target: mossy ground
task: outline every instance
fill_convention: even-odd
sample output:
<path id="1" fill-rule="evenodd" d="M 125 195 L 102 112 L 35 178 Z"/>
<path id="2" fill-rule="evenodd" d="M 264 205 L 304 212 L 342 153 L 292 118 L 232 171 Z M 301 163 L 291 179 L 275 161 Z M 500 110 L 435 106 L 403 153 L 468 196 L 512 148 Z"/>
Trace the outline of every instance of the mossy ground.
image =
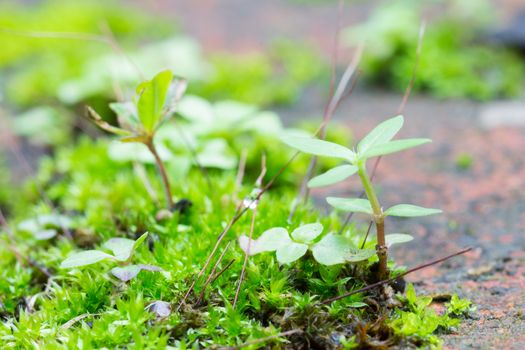
<path id="1" fill-rule="evenodd" d="M 203 299 L 198 304 L 203 282 L 196 284 L 196 289 L 177 312 L 177 307 L 239 203 L 253 188 L 252 184 L 259 170 L 255 165 L 248 169 L 241 188 L 236 188 L 236 171 L 208 171 L 209 183 L 197 167 L 187 175 L 177 178 L 175 169 L 171 170 L 175 200 L 190 200 L 192 204 L 185 212 L 175 212 L 172 218 L 159 221 L 156 216 L 162 204 L 153 201 L 131 165 L 114 162 L 107 155 L 107 140 L 94 141 L 83 138 L 76 146 L 63 149 L 43 161 L 38 175 L 4 205 L 9 213 L 10 229 L 2 232 L 0 250 L 0 303 L 1 310 L 0 342 L 3 348 L 25 349 L 92 348 L 205 348 L 236 345 L 288 331 L 298 331 L 289 337 L 278 337 L 249 346 L 253 348 L 272 346 L 279 348 L 357 348 L 393 346 L 397 344 L 439 346 L 439 340 L 431 333 L 455 324 L 448 315 L 440 317 L 425 305 L 416 307 L 406 302 L 393 310 L 387 309 L 371 295 L 358 294 L 325 306 L 318 305 L 319 301 L 363 286 L 367 269 L 374 260 L 356 265 L 326 267 L 318 264 L 309 256 L 293 264 L 280 266 L 272 254 L 261 254 L 250 258 L 237 306 L 231 307 L 245 255 L 237 244 L 237 236 L 250 232 L 251 210 L 232 227 L 220 249 L 231 243 L 216 271 L 233 264 L 205 289 Z M 326 232 L 339 230 L 343 221 L 334 213 L 325 215 L 310 204 L 301 205 L 289 224 L 287 219 L 296 190 L 293 184 L 294 172 L 306 168 L 306 157 L 297 161 L 260 200 L 255 221 L 254 236 L 270 227 L 281 226 L 293 228 L 302 223 L 322 222 Z M 59 269 L 59 265 L 71 251 L 96 247 L 111 237 L 126 237 L 135 239 L 145 231 L 151 232 L 148 241 L 137 252 L 134 261 L 159 266 L 165 271 L 160 273 L 144 271 L 128 283 L 120 282 L 110 275 L 108 262 L 72 270 Z M 20 220 L 51 212 L 47 203 L 53 203 L 54 210 L 73 219 L 72 240 L 62 232 L 51 240 L 37 241 L 28 233 L 18 232 L 16 225 Z M 267 155 L 270 172 L 265 179 L 270 179 L 289 156 L 288 151 Z M 171 303 L 171 314 L 160 319 L 146 307 L 159 300 Z M 364 231 L 353 223 L 345 232 L 358 244 L 363 239 Z M 155 192 L 162 193 L 153 167 L 147 168 Z M 260 155 L 260 148 L 252 148 L 250 152 Z"/>

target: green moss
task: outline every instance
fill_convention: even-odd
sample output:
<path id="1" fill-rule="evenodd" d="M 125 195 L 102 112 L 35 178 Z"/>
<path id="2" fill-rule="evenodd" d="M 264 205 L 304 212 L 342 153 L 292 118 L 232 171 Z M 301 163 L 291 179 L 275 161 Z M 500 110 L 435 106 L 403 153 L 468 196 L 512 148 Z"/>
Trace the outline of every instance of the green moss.
<path id="1" fill-rule="evenodd" d="M 19 259 L 4 245 L 0 245 L 0 289 L 3 322 L 0 326 L 0 343 L 3 348 L 24 348 L 36 343 L 45 348 L 67 348 L 81 344 L 85 347 L 163 348 L 167 345 L 183 348 L 206 348 L 213 344 L 232 345 L 277 334 L 282 331 L 300 328 L 306 332 L 304 336 L 273 339 L 273 343 L 283 345 L 289 340 L 297 346 L 307 339 L 328 348 L 340 345 L 350 349 L 359 343 L 352 330 L 355 325 L 351 318 L 369 322 L 376 317 L 360 294 L 321 307 L 317 302 L 363 285 L 363 273 L 374 260 L 359 264 L 356 275 L 351 266 L 325 267 L 316 263 L 310 255 L 288 266 L 279 266 L 273 254 L 261 254 L 251 257 L 237 307 L 231 307 L 244 256 L 236 241 L 239 235 L 249 232 L 251 212 L 239 220 L 225 238 L 232 243 L 218 269 L 222 269 L 233 258 L 232 266 L 205 290 L 202 305 L 192 305 L 202 290 L 201 284 L 178 313 L 175 309 L 208 254 L 218 235 L 236 208 L 238 201 L 251 191 L 251 179 L 235 194 L 235 171 L 210 172 L 211 189 L 197 167 L 172 184 L 175 199 L 187 198 L 194 204 L 186 214 L 176 214 L 170 219 L 158 222 L 154 217 L 161 206 L 154 203 L 131 166 L 113 161 L 108 157 L 106 140 L 93 141 L 83 137 L 75 147 L 59 149 L 54 157 L 45 160 L 36 179 L 59 211 L 75 219 L 72 241 L 61 235 L 48 241 L 37 241 L 28 235 L 16 237 L 16 246 L 22 255 L 47 268 L 54 275 L 48 281 L 36 268 Z M 134 261 L 163 267 L 162 274 L 144 271 L 128 283 L 119 282 L 108 273 L 113 264 L 103 262 L 80 269 L 64 270 L 58 267 L 70 252 L 95 247 L 111 237 L 128 237 L 134 239 L 145 231 L 150 231 L 149 241 L 137 250 Z M 295 187 L 285 182 L 264 195 L 259 205 L 255 226 L 255 236 L 273 226 L 295 227 L 302 223 L 320 221 L 330 232 L 339 230 L 341 222 L 335 214 L 324 216 L 309 204 L 300 207 L 291 224 L 287 223 L 290 203 L 295 197 Z M 392 314 L 391 326 L 397 339 L 414 339 L 425 344 L 436 342 L 431 330 L 407 329 L 404 318 L 423 317 L 420 309 L 409 306 L 418 298 L 411 300 L 407 309 L 400 309 Z M 168 318 L 160 319 L 144 308 L 156 299 L 171 302 L 172 312 Z M 47 210 L 45 204 L 38 200 L 24 211 L 13 215 L 11 222 L 15 222 Z M 156 192 L 161 193 L 154 167 L 147 165 L 146 170 Z M 358 226 L 349 225 L 349 233 L 357 243 L 365 233 Z M 21 200 L 34 200 L 30 190 L 28 198 Z M 266 179 L 276 173 L 272 168 Z M 306 162 L 298 162 L 304 171 Z"/>

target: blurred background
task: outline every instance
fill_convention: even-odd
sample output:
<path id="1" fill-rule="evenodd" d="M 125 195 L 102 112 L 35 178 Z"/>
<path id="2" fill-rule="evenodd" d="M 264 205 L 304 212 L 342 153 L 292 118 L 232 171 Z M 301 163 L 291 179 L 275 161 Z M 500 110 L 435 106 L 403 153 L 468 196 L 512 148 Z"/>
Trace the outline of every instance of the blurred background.
<path id="1" fill-rule="evenodd" d="M 508 274 L 505 265 L 510 261 L 523 261 L 525 217 L 525 82 L 525 2 L 518 0 L 345 1 L 342 9 L 336 0 L 231 0 L 171 1 L 167 0 L 93 1 L 43 0 L 45 1 L 1 1 L 0 5 L 0 206 L 9 213 L 24 179 L 36 175 L 39 161 L 77 143 L 103 135 L 84 117 L 84 106 L 89 103 L 113 124 L 116 118 L 107 107 L 108 102 L 127 98 L 136 84 L 166 67 L 189 80 L 189 93 L 212 103 L 226 99 L 269 112 L 257 123 L 258 130 L 304 123 L 318 123 L 329 95 L 331 63 L 335 58 L 338 75 L 346 68 L 359 44 L 364 43 L 358 84 L 352 95 L 343 102 L 334 119 L 358 138 L 378 122 L 396 114 L 418 61 L 412 94 L 404 110 L 407 136 L 430 137 L 435 141 L 431 146 L 383 160 L 377 174 L 385 204 L 405 201 L 443 209 L 447 215 L 418 222 L 395 222 L 416 235 L 415 241 L 394 253 L 401 262 L 428 261 L 429 252 L 453 251 L 469 244 L 477 248 L 464 260 L 425 270 L 429 291 L 435 284 L 454 282 L 463 285 L 493 309 L 506 310 L 502 300 L 523 298 L 524 275 Z M 214 138 L 197 149 L 205 166 L 228 169 L 234 168 L 240 151 Z M 314 194 L 314 198 L 360 188 L 352 181 Z M 137 160 L 135 150 L 113 149 L 114 160 Z M 497 292 L 478 275 L 488 272 L 506 290 Z M 420 56 L 415 53 L 422 21 L 426 23 Z M 339 23 L 341 28 L 335 56 L 334 40 Z M 282 164 L 274 160 L 275 170 Z M 480 283 L 469 285 L 472 278 Z M 477 341 L 484 342 L 482 333 Z"/>

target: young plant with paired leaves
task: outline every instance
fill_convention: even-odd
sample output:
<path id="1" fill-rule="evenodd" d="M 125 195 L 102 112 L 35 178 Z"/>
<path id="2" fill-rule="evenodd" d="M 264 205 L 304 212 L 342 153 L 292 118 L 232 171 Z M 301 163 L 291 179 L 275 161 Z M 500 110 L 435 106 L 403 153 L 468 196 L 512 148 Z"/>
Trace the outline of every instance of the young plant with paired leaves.
<path id="1" fill-rule="evenodd" d="M 378 279 L 386 279 L 390 275 L 387 266 L 388 257 L 387 253 L 388 247 L 385 232 L 385 220 L 386 216 L 410 217 L 425 216 L 442 212 L 437 209 L 426 208 L 409 204 L 398 204 L 384 210 L 380 203 L 366 167 L 366 163 L 369 159 L 386 155 L 425 144 L 432 140 L 419 138 L 410 139 L 392 140 L 404 124 L 404 117 L 400 115 L 382 122 L 378 125 L 360 141 L 353 150 L 335 143 L 313 138 L 289 135 L 282 138 L 284 143 L 303 152 L 317 156 L 335 157 L 343 159 L 347 164 L 341 165 L 331 169 L 325 173 L 311 179 L 308 184 L 310 188 L 326 186 L 340 182 L 357 173 L 360 179 L 367 198 L 347 198 L 327 197 L 327 202 L 335 208 L 343 211 L 369 214 L 374 222 L 376 227 L 377 242 L 376 251 L 379 260 Z"/>
<path id="2" fill-rule="evenodd" d="M 155 135 L 158 130 L 163 124 L 175 111 L 178 103 L 185 91 L 187 84 L 185 80 L 175 77 L 171 71 L 166 70 L 157 74 L 152 80 L 143 82 L 136 87 L 136 97 L 132 101 L 113 103 L 109 106 L 117 115 L 120 127 L 113 126 L 108 123 L 90 107 L 87 107 L 89 117 L 101 128 L 106 131 L 122 137 L 121 142 L 136 142 L 144 144 L 155 158 L 162 180 L 167 204 L 170 209 L 174 206 L 168 177 L 163 163 L 154 143 Z"/>
<path id="3" fill-rule="evenodd" d="M 146 232 L 135 241 L 124 238 L 113 238 L 104 243 L 102 247 L 105 250 L 111 251 L 113 255 L 101 250 L 88 250 L 72 254 L 63 261 L 60 266 L 62 268 L 74 268 L 86 266 L 97 263 L 104 260 L 111 260 L 116 262 L 121 266 L 115 267 L 111 270 L 111 274 L 120 280 L 126 282 L 134 278 L 141 270 L 152 271 L 162 271 L 162 269 L 153 265 L 136 264 L 131 264 L 131 260 L 134 252 L 144 241 L 149 234 Z"/>
<path id="4" fill-rule="evenodd" d="M 312 223 L 300 226 L 292 231 L 291 234 L 284 227 L 274 227 L 267 230 L 261 234 L 259 238 L 250 240 L 249 236 L 243 235 L 239 237 L 239 244 L 242 250 L 250 255 L 255 255 L 264 252 L 271 252 L 275 251 L 277 260 L 281 264 L 286 264 L 291 263 L 299 259 L 303 256 L 310 250 L 315 260 L 320 264 L 329 266 L 348 262 L 353 263 L 367 260 L 375 254 L 375 251 L 371 249 L 360 249 L 354 244 L 349 234 L 337 234 L 332 232 L 322 235 L 323 229 L 323 225 L 319 223 Z M 385 237 L 387 246 L 412 240 L 411 236 L 403 234 L 390 234 Z"/>

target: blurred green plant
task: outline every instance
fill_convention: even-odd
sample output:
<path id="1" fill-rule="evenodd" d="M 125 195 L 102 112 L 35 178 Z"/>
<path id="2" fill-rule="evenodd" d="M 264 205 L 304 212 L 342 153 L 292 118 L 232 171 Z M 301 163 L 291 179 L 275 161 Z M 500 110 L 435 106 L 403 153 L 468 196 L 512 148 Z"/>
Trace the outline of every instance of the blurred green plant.
<path id="1" fill-rule="evenodd" d="M 213 100 L 222 99 L 232 99 L 261 106 L 290 104 L 297 100 L 305 86 L 328 77 L 328 66 L 325 60 L 309 46 L 301 43 L 280 40 L 271 45 L 267 53 L 242 55 L 220 54 L 212 55 L 210 59 L 214 69 L 207 80 L 189 88 L 191 92 Z"/>
<path id="2" fill-rule="evenodd" d="M 33 105 L 40 101 L 44 101 L 54 96 L 63 82 L 76 77 L 82 73 L 84 63 L 111 51 L 110 45 L 106 42 L 82 39 L 84 35 L 104 34 L 106 25 L 125 48 L 133 47 L 144 39 L 152 40 L 169 34 L 174 28 L 173 24 L 161 18 L 151 16 L 123 2 L 88 1 L 45 0 L 35 3 L 26 3 L 11 1 L 3 1 L 0 5 L 0 39 L 2 46 L 0 53 L 0 67 L 4 76 L 2 84 L 8 99 L 22 105 Z M 71 34 L 69 39 L 61 38 L 60 33 L 66 36 Z M 52 32 L 58 35 L 48 35 L 44 32 Z"/>
<path id="3" fill-rule="evenodd" d="M 136 264 L 130 264 L 132 258 L 136 249 L 146 240 L 148 233 L 146 232 L 135 241 L 125 238 L 113 238 L 104 243 L 102 247 L 105 250 L 109 250 L 113 254 L 109 254 L 101 250 L 88 250 L 71 254 L 61 263 L 60 267 L 66 269 L 82 267 L 94 264 L 106 260 L 111 260 L 119 263 L 119 266 L 111 269 L 111 274 L 120 280 L 126 282 L 137 276 L 140 271 L 163 271 L 159 267 L 152 265 Z"/>
<path id="4" fill-rule="evenodd" d="M 483 43 L 481 37 L 489 24 L 490 8 L 485 1 L 475 2 L 450 1 L 445 1 L 445 12 L 427 24 L 414 87 L 416 90 L 426 91 L 439 98 L 471 98 L 479 100 L 487 100 L 499 97 L 516 97 L 522 90 L 522 78 L 525 73 L 525 65 L 518 55 L 511 50 Z M 424 9 L 422 3 L 409 0 L 404 1 L 400 0 L 385 4 L 377 9 L 366 23 L 345 29 L 343 36 L 349 46 L 365 40 L 366 51 L 362 61 L 364 76 L 374 83 L 391 87 L 403 92 L 411 78 L 416 58 L 416 51 L 421 13 Z"/>
<path id="5" fill-rule="evenodd" d="M 415 138 L 409 139 L 392 140 L 402 127 L 404 123 L 404 117 L 400 115 L 384 121 L 371 130 L 352 150 L 338 144 L 315 138 L 300 136 L 288 135 L 282 136 L 282 141 L 288 145 L 305 153 L 318 156 L 340 158 L 346 163 L 335 167 L 322 174 L 311 179 L 308 183 L 309 188 L 328 186 L 340 182 L 357 173 L 367 198 L 349 198 L 327 197 L 326 201 L 333 207 L 341 211 L 369 214 L 376 227 L 377 244 L 376 249 L 379 262 L 377 280 L 387 279 L 390 273 L 387 266 L 388 258 L 388 244 L 385 233 L 385 220 L 388 216 L 401 217 L 417 217 L 438 214 L 441 210 L 422 207 L 410 204 L 398 204 L 384 210 L 378 199 L 376 189 L 373 185 L 367 170 L 366 164 L 369 159 L 376 157 L 380 157 L 422 145 L 429 143 L 432 140 Z M 395 243 L 402 243 L 410 241 L 411 237 L 405 234 L 395 234 Z"/>
<path id="6" fill-rule="evenodd" d="M 157 131 L 173 114 L 186 89 L 186 80 L 175 77 L 171 71 L 166 70 L 159 73 L 152 79 L 139 84 L 136 89 L 136 95 L 132 102 L 112 103 L 110 106 L 119 118 L 119 127 L 112 126 L 96 113 L 92 108 L 88 107 L 88 114 L 100 128 L 110 133 L 121 136 L 120 141 L 144 144 L 155 159 L 163 184 L 168 209 L 173 209 L 173 202 L 169 180 L 165 167 L 155 145 Z"/>

